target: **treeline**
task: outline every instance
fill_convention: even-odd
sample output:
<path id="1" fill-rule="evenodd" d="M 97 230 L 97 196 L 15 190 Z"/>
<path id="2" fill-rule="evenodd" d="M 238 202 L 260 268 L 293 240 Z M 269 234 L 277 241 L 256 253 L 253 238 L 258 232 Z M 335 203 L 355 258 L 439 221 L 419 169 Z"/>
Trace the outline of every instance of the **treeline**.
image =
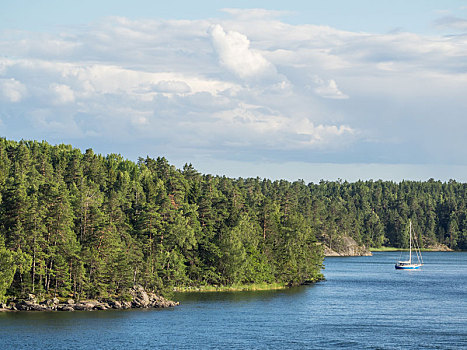
<path id="1" fill-rule="evenodd" d="M 136 283 L 155 290 L 176 286 L 223 285 L 259 283 L 277 283 L 295 285 L 320 278 L 323 256 L 322 247 L 316 242 L 314 220 L 301 212 L 296 185 L 284 181 L 275 183 L 255 179 L 237 180 L 200 174 L 189 164 L 180 171 L 163 159 L 140 159 L 136 164 L 114 154 L 106 156 L 96 155 L 89 149 L 84 153 L 67 145 L 52 146 L 45 142 L 27 141 L 18 142 L 0 139 L 0 300 L 6 296 L 23 296 L 27 294 L 83 297 L 109 297 L 121 294 Z"/>
<path id="2" fill-rule="evenodd" d="M 323 258 L 322 243 L 338 251 L 345 235 L 368 247 L 390 246 L 403 248 L 408 246 L 408 219 L 412 220 L 414 230 L 424 247 L 441 243 L 455 249 L 467 249 L 467 185 L 452 181 L 445 183 L 438 181 L 416 182 L 360 181 L 355 183 L 322 181 L 318 184 L 254 178 L 238 179 L 200 174 L 189 164 L 178 170 L 164 158 L 141 158 L 135 163 L 113 154 L 107 156 L 97 155 L 90 149 L 84 153 L 67 145 L 52 146 L 45 142 L 27 141 L 17 142 L 0 138 L 0 299 L 5 295 L 45 294 L 70 295 L 77 297 L 101 297 L 118 295 L 136 283 L 157 290 L 175 286 L 223 285 L 276 282 L 293 285 L 319 279 Z"/>
<path id="3" fill-rule="evenodd" d="M 423 247 L 436 247 L 442 244 L 454 250 L 467 250 L 467 184 L 451 180 L 445 183 L 431 179 L 425 182 L 411 181 L 403 181 L 399 183 L 388 181 L 360 181 L 353 183 L 339 181 L 335 182 L 322 181 L 318 184 L 309 184 L 308 189 L 314 203 L 322 208 L 316 212 L 323 214 L 324 221 L 316 236 L 331 247 L 338 246 L 343 234 L 354 238 L 358 243 L 371 247 L 379 247 L 383 246 L 401 248 L 408 248 L 409 242 L 409 220 L 412 221 L 414 232 L 417 236 L 419 244 Z"/>

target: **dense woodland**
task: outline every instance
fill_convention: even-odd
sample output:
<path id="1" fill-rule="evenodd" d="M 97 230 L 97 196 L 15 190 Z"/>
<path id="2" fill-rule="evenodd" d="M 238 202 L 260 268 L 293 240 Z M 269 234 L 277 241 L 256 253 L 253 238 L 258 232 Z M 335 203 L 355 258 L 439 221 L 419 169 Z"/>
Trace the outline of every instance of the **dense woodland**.
<path id="1" fill-rule="evenodd" d="M 120 296 L 136 282 L 150 289 L 162 290 L 178 286 L 223 285 L 275 282 L 296 285 L 319 278 L 323 259 L 323 244 L 338 250 L 343 236 L 350 236 L 360 244 L 373 247 L 388 246 L 404 248 L 408 245 L 407 223 L 410 218 L 422 247 L 442 243 L 454 249 L 467 249 L 467 185 L 451 181 L 404 182 L 371 181 L 351 183 L 322 181 L 318 184 L 270 180 L 257 178 L 239 179 L 200 174 L 189 164 L 178 170 L 164 158 L 141 158 L 135 163 L 115 154 L 105 156 L 94 154 L 90 148 L 84 153 L 67 145 L 52 146 L 45 142 L 0 140 L 0 301 L 7 296 L 23 296 L 29 293 L 44 295 L 72 296 L 78 298 Z"/>

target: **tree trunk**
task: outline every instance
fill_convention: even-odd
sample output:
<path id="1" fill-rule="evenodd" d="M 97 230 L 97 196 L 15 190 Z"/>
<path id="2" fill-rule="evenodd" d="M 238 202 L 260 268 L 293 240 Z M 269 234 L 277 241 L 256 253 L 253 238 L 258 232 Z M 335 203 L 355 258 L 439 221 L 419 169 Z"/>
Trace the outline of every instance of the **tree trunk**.
<path id="1" fill-rule="evenodd" d="M 35 287 L 35 270 L 36 258 L 35 260 L 36 254 L 36 246 L 35 241 L 36 243 L 36 237 L 34 237 L 33 244 L 33 253 L 32 270 L 32 292 L 34 295 Z"/>

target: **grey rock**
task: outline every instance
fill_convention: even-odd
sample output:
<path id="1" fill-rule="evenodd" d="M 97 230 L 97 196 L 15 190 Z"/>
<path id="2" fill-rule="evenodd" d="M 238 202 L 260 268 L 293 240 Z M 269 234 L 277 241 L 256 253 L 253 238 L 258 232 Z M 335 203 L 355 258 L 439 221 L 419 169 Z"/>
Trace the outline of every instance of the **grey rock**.
<path id="1" fill-rule="evenodd" d="M 174 307 L 172 306 L 180 305 L 178 303 L 171 301 L 159 296 L 152 292 L 146 292 L 141 285 L 136 285 L 130 290 L 130 294 L 134 297 L 130 305 L 134 308 L 146 308 L 150 307 L 157 308 Z"/>
<path id="2" fill-rule="evenodd" d="M 84 301 L 86 302 L 81 302 L 74 305 L 74 309 L 76 310 L 85 311 L 93 310 L 95 306 L 97 303 L 93 301 Z"/>
<path id="3" fill-rule="evenodd" d="M 132 307 L 132 303 L 129 301 L 122 301 L 122 309 L 130 309 Z"/>
<path id="4" fill-rule="evenodd" d="M 16 304 L 16 308 L 19 310 L 24 311 L 28 311 L 32 309 L 32 308 L 35 304 L 36 303 L 28 300 L 23 300 L 17 303 Z"/>
<path id="5" fill-rule="evenodd" d="M 59 303 L 59 299 L 55 297 L 52 299 L 48 299 L 44 302 L 40 304 L 46 304 L 49 308 L 53 309 L 57 308 L 56 307 Z"/>
<path id="6" fill-rule="evenodd" d="M 130 293 L 133 297 L 133 303 L 134 307 L 141 308 L 145 308 L 149 306 L 150 302 L 149 297 L 147 293 L 141 285 L 135 285 L 130 291 Z"/>
<path id="7" fill-rule="evenodd" d="M 70 304 L 60 304 L 59 306 L 58 304 L 57 310 L 60 311 L 74 311 L 73 305 L 72 307 Z"/>
<path id="8" fill-rule="evenodd" d="M 50 309 L 45 305 L 41 304 L 40 304 L 34 304 L 30 306 L 30 310 L 33 311 L 45 311 Z"/>
<path id="9" fill-rule="evenodd" d="M 17 303 L 15 306 L 14 310 L 25 311 L 29 311 L 30 309 L 28 305 L 23 303 Z"/>
<path id="10" fill-rule="evenodd" d="M 372 254 L 364 245 L 360 246 L 358 244 L 354 239 L 348 236 L 343 236 L 336 239 L 333 243 L 332 249 L 326 246 L 325 247 L 325 256 L 371 256 Z"/>
<path id="11" fill-rule="evenodd" d="M 86 304 L 80 303 L 73 305 L 74 310 L 81 311 L 91 310 L 93 308 L 88 308 Z"/>
<path id="12" fill-rule="evenodd" d="M 99 302 L 95 300 L 88 300 L 77 302 L 71 298 L 61 304 L 58 298 L 48 299 L 38 303 L 34 295 L 30 294 L 26 300 L 14 301 L 9 301 L 8 306 L 4 303 L 0 303 L 0 309 L 7 310 L 42 311 L 50 311 L 54 310 L 61 311 L 70 311 L 81 310 L 85 311 L 96 310 L 119 309 L 142 308 L 160 308 L 173 307 L 180 304 L 177 302 L 171 301 L 159 296 L 153 292 L 147 291 L 140 285 L 135 285 L 129 292 L 133 300 L 129 301 L 113 300 L 106 302 Z"/>
<path id="13" fill-rule="evenodd" d="M 154 295 L 154 296 L 151 303 L 151 307 L 158 308 L 162 308 L 173 307 L 179 305 L 179 303 L 166 299 L 163 297 Z"/>
<path id="14" fill-rule="evenodd" d="M 122 303 L 119 301 L 110 301 L 109 304 L 110 307 L 114 309 L 122 309 Z"/>
<path id="15" fill-rule="evenodd" d="M 104 303 L 97 303 L 94 307 L 93 309 L 96 310 L 107 310 L 109 308 L 108 304 Z"/>
<path id="16" fill-rule="evenodd" d="M 44 311 L 49 310 L 48 306 L 44 304 L 39 304 L 34 301 L 28 300 L 24 300 L 17 303 L 16 302 L 15 308 L 16 310 L 25 311 Z"/>

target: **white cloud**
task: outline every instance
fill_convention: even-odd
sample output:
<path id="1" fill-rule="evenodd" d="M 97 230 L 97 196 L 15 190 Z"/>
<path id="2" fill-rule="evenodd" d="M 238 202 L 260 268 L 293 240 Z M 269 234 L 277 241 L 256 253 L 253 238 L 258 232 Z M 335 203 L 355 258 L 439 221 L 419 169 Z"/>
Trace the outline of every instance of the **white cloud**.
<path id="1" fill-rule="evenodd" d="M 217 132 L 223 134 L 223 140 L 228 142 L 229 145 L 240 144 L 258 147 L 267 147 L 271 149 L 292 150 L 303 149 L 314 150 L 328 148 L 328 149 L 339 148 L 344 144 L 351 142 L 357 132 L 348 126 L 342 125 L 338 126 L 334 125 L 316 125 L 307 118 L 295 119 L 282 115 L 277 111 L 269 110 L 257 105 L 239 104 L 236 108 L 218 113 L 214 116 L 218 119 L 218 128 Z"/>
<path id="2" fill-rule="evenodd" d="M 348 96 L 341 92 L 338 88 L 336 83 L 333 79 L 329 80 L 326 81 L 316 76 L 313 80 L 317 87 L 314 88 L 314 91 L 320 96 L 324 98 L 335 99 L 346 99 L 349 97 Z"/>
<path id="3" fill-rule="evenodd" d="M 75 101 L 75 97 L 74 93 L 70 87 L 64 84 L 58 84 L 54 83 L 50 85 L 50 89 L 55 96 L 54 103 L 59 104 L 64 104 L 71 103 Z"/>
<path id="4" fill-rule="evenodd" d="M 170 93 L 185 94 L 191 92 L 191 88 L 190 87 L 186 82 L 182 81 L 169 81 L 163 80 L 154 84 L 153 88 L 152 86 L 153 91 L 166 93 Z"/>
<path id="5" fill-rule="evenodd" d="M 221 25 L 216 24 L 211 28 L 210 33 L 214 47 L 219 57 L 220 63 L 228 69 L 243 79 L 258 77 L 275 74 L 275 70 L 272 64 L 266 60 L 260 52 L 250 48 L 250 42 L 246 36 L 238 32 L 232 31 L 225 32 Z"/>
<path id="6" fill-rule="evenodd" d="M 13 78 L 7 79 L 0 79 L 0 94 L 5 100 L 13 103 L 17 103 L 21 101 L 25 95 L 27 90 L 25 86 L 19 81 Z"/>
<path id="7" fill-rule="evenodd" d="M 147 154 L 189 158 L 199 153 L 220 157 L 280 160 L 301 157 L 307 161 L 324 160 L 328 162 L 395 161 L 446 159 L 446 155 L 458 161 L 467 159 L 467 145 L 462 131 L 467 127 L 467 121 L 462 114 L 467 108 L 464 94 L 467 89 L 467 48 L 465 36 L 421 36 L 410 33 L 373 34 L 342 31 L 326 26 L 288 24 L 278 19 L 283 14 L 264 10 L 230 10 L 230 18 L 195 21 L 130 20 L 125 18 L 108 18 L 95 24 L 59 34 L 18 33 L 12 36 L 0 34 L 0 93 L 3 130 L 15 130 L 16 135 L 36 135 L 39 139 L 58 134 L 72 139 L 96 142 L 102 145 L 116 144 L 118 139 L 133 146 L 114 150 L 134 157 Z"/>
<path id="8" fill-rule="evenodd" d="M 6 56 L 21 57 L 33 56 L 37 58 L 42 57 L 42 58 L 55 56 L 66 59 L 71 57 L 80 50 L 81 44 L 74 35 L 66 35 L 47 33 L 36 33 L 32 36 L 30 32 L 12 31 L 7 31 L 2 33 L 1 35 L 0 47 L 2 54 Z"/>
<path id="9" fill-rule="evenodd" d="M 326 146 L 328 149 L 331 145 L 331 148 L 336 146 L 336 141 L 339 145 L 342 144 L 342 140 L 341 136 L 345 136 L 348 137 L 344 140 L 348 141 L 352 136 L 356 134 L 356 131 L 350 127 L 345 125 L 335 126 L 337 125 L 323 125 L 321 124 L 316 126 L 311 122 L 309 120 L 305 119 L 298 125 L 297 132 L 299 134 L 308 136 L 306 140 L 301 143 L 311 146 L 317 146 L 321 147 Z"/>

